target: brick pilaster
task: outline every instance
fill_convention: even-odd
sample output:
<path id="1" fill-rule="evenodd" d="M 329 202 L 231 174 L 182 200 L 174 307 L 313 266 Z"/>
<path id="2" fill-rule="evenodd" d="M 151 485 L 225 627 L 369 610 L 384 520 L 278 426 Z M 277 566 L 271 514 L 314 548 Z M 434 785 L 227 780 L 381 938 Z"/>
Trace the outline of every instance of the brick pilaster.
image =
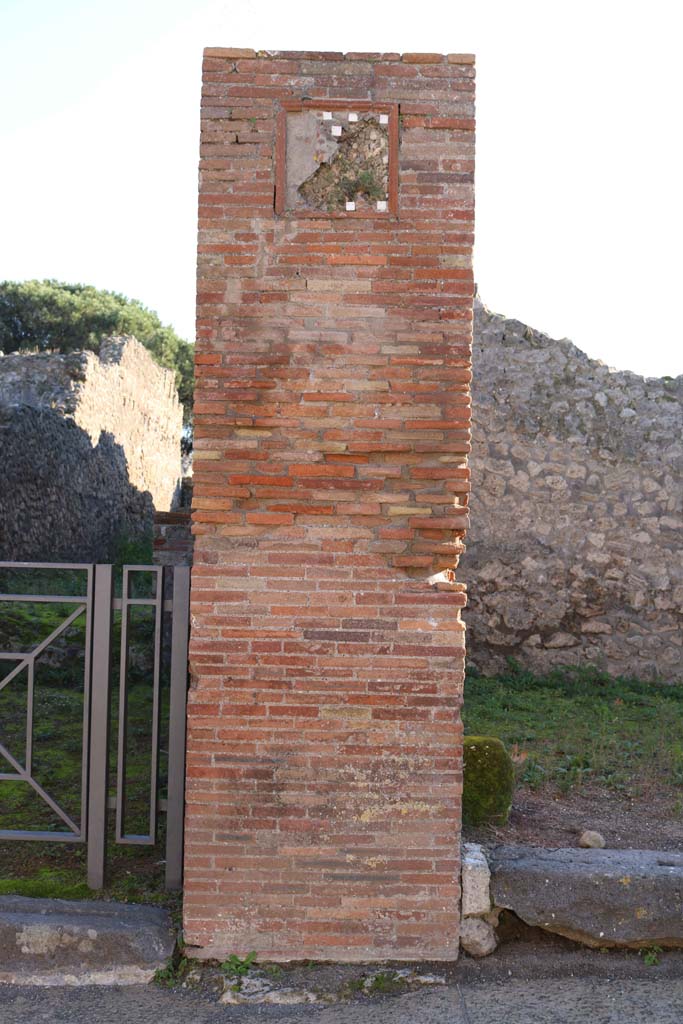
<path id="1" fill-rule="evenodd" d="M 271 53 L 211 48 L 205 51 L 202 118 L 195 424 L 194 556 L 186 830 L 185 938 L 204 957 L 253 950 L 269 959 L 453 959 L 457 955 L 461 756 L 460 709 L 464 663 L 463 588 L 453 577 L 467 522 L 472 300 L 474 69 L 468 55 Z M 305 96 L 320 105 L 343 100 L 396 105 L 398 190 L 395 207 L 388 213 L 276 213 L 275 189 L 283 106 Z"/>

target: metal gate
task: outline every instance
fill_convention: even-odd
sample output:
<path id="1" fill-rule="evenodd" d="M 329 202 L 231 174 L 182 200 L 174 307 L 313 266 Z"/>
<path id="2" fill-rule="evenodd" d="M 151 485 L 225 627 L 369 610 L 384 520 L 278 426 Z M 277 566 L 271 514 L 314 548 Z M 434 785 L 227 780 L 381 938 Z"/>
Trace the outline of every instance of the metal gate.
<path id="1" fill-rule="evenodd" d="M 0 808 L 6 783 L 27 785 L 39 798 L 39 809 L 51 812 L 51 828 L 0 828 L 0 840 L 23 840 L 87 844 L 87 882 L 93 890 L 104 886 L 110 811 L 115 811 L 113 839 L 119 844 L 155 845 L 159 812 L 166 812 L 165 887 L 176 890 L 182 886 L 182 866 L 188 635 L 189 631 L 189 567 L 126 565 L 116 583 L 113 565 L 70 563 L 0 563 L 0 721 L 13 725 L 0 732 Z M 40 708 L 36 707 L 36 667 L 42 660 L 55 678 L 69 678 L 68 697 L 79 715 L 80 757 L 74 758 L 74 775 L 80 774 L 79 792 L 71 797 L 76 806 L 67 808 L 61 795 L 41 782 L 34 765 L 36 724 Z M 137 671 L 136 692 L 142 692 L 151 717 L 145 802 L 142 827 L 128 829 L 129 775 L 127 762 L 131 677 L 136 658 L 143 663 Z M 160 739 L 162 728 L 168 744 L 164 751 L 167 798 L 160 799 Z M 144 610 L 146 637 L 131 643 L 137 609 Z M 3 698 L 23 685 L 21 698 L 3 718 Z M 113 693 L 117 711 L 117 750 L 110 751 Z M 118 646 L 118 687 L 113 686 L 114 646 Z M 110 793 L 110 770 L 115 767 L 116 791 Z M 55 728 L 67 729 L 63 719 L 55 719 Z"/>

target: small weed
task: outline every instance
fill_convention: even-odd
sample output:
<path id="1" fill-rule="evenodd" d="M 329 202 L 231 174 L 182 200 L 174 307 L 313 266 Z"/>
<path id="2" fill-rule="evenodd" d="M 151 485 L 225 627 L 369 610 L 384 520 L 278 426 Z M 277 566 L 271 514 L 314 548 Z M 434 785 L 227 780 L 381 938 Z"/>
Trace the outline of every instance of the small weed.
<path id="1" fill-rule="evenodd" d="M 344 999 L 349 999 L 357 995 L 381 996 L 406 992 L 408 985 L 407 980 L 394 970 L 388 970 L 368 975 L 362 974 L 358 977 L 347 980 L 339 990 L 339 996 Z"/>
<path id="2" fill-rule="evenodd" d="M 555 768 L 555 775 L 558 788 L 562 793 L 568 793 L 573 787 L 578 786 L 590 776 L 592 772 L 588 759 L 579 755 L 564 755 Z"/>
<path id="3" fill-rule="evenodd" d="M 188 960 L 184 956 L 177 959 L 171 958 L 165 967 L 157 969 L 152 980 L 161 987 L 172 987 L 176 985 L 181 981 L 188 969 Z"/>
<path id="4" fill-rule="evenodd" d="M 250 951 L 243 959 L 235 954 L 231 954 L 228 959 L 221 964 L 221 970 L 229 977 L 240 979 L 246 975 L 255 963 L 257 955 L 255 951 Z"/>
<path id="5" fill-rule="evenodd" d="M 660 962 L 659 957 L 663 951 L 662 948 L 656 945 L 652 945 L 639 950 L 639 954 L 647 966 L 658 966 Z"/>
<path id="6" fill-rule="evenodd" d="M 407 983 L 404 978 L 400 977 L 395 971 L 388 971 L 375 974 L 364 987 L 366 992 L 371 995 L 379 995 L 392 994 L 404 991 Z"/>
<path id="7" fill-rule="evenodd" d="M 342 999 L 349 999 L 358 994 L 364 991 L 365 980 L 362 976 L 357 978 L 346 980 L 339 990 L 339 997 Z"/>
<path id="8" fill-rule="evenodd" d="M 260 967 L 261 971 L 273 980 L 278 980 L 282 978 L 285 972 L 281 966 L 277 964 L 261 964 Z"/>
<path id="9" fill-rule="evenodd" d="M 534 790 L 538 789 L 547 779 L 546 771 L 535 756 L 531 756 L 525 763 L 519 779 L 522 785 L 525 785 Z"/>

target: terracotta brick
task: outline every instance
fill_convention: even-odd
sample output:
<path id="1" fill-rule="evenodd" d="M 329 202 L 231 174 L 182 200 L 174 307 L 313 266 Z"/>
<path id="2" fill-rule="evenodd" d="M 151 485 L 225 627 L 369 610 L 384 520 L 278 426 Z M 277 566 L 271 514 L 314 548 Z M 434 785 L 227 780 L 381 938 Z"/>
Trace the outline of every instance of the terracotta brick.
<path id="1" fill-rule="evenodd" d="M 454 578 L 467 520 L 473 217 L 472 59 L 466 55 L 263 52 L 210 48 L 205 50 L 198 251 L 194 541 L 186 835 L 185 939 L 196 955 L 212 958 L 251 948 L 266 959 L 453 959 L 457 956 L 462 727 L 459 718 L 464 665 L 463 588 Z M 281 103 L 305 92 L 324 103 L 346 98 L 402 106 L 396 212 L 276 214 L 273 200 Z"/>
<path id="2" fill-rule="evenodd" d="M 432 53 L 406 53 L 402 55 L 402 60 L 407 63 L 424 64 L 438 64 L 443 63 L 445 58 L 442 54 Z"/>

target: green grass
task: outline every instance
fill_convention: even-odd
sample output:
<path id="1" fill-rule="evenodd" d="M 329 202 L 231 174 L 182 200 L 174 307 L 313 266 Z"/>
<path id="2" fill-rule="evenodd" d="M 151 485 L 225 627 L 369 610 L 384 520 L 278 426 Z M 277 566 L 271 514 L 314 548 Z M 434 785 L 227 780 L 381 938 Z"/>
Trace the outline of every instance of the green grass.
<path id="1" fill-rule="evenodd" d="M 17 895 L 31 897 L 75 899 L 86 899 L 91 898 L 92 894 L 86 883 L 80 879 L 75 872 L 67 870 L 61 870 L 45 866 L 36 871 L 35 876 L 28 878 L 4 878 L 0 880 L 0 895 Z"/>
<path id="2" fill-rule="evenodd" d="M 630 796 L 638 796 L 653 784 L 670 791 L 683 790 L 683 685 L 646 682 L 628 678 L 614 678 L 596 669 L 558 668 L 540 677 L 511 662 L 508 670 L 492 678 L 469 673 L 465 685 L 463 716 L 466 734 L 496 736 L 503 740 L 516 763 L 518 784 L 534 789 L 550 783 L 562 793 L 590 782 Z"/>
<path id="3" fill-rule="evenodd" d="M 181 903 L 181 895 L 164 889 L 163 841 L 164 837 L 162 830 L 158 847 L 135 847 L 114 845 L 111 831 L 109 836 L 106 885 L 103 890 L 94 891 L 89 889 L 86 882 L 86 851 L 83 845 L 60 843 L 40 843 L 28 841 L 8 841 L 0 844 L 0 895 L 17 895 L 50 898 L 73 899 L 101 899 L 132 903 L 148 903 L 166 906 L 174 913 L 178 913 Z"/>

